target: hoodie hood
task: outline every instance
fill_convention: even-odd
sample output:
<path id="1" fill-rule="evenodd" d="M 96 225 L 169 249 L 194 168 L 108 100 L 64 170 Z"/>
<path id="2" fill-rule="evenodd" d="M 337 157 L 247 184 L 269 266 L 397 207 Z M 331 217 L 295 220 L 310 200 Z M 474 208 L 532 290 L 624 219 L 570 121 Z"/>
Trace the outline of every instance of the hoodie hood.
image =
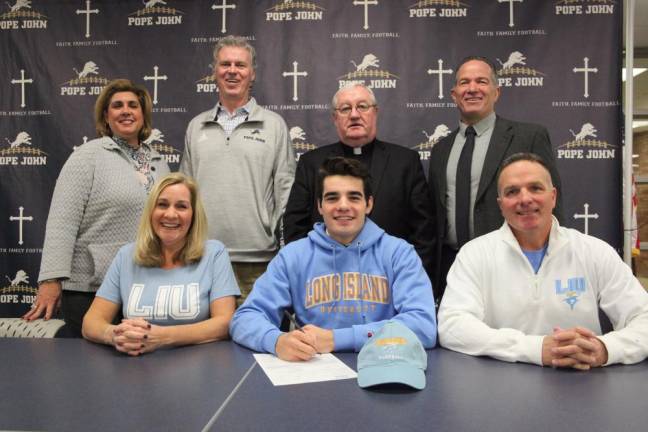
<path id="1" fill-rule="evenodd" d="M 349 246 L 357 246 L 362 253 L 375 245 L 385 233 L 385 231 L 379 227 L 372 221 L 366 217 L 364 226 L 358 235 Z M 345 248 L 346 246 L 335 240 L 327 234 L 325 225 L 321 221 L 314 224 L 313 230 L 308 233 L 308 236 L 310 240 L 320 247 L 327 249 L 339 247 Z"/>

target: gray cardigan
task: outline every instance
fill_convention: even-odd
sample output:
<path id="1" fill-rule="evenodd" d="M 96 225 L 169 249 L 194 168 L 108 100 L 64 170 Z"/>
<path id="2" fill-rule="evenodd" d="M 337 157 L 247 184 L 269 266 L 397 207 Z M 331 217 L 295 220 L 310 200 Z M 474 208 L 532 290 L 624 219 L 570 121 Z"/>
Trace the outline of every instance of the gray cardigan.
<path id="1" fill-rule="evenodd" d="M 120 246 L 134 240 L 140 218 L 147 196 L 146 188 L 139 182 L 133 161 L 110 137 L 103 137 L 88 142 L 72 153 L 62 168 L 56 183 L 47 222 L 39 277 L 39 281 L 55 278 L 65 278 L 62 284 L 64 290 L 88 292 L 97 291 L 107 269 Z M 152 174 L 156 180 L 169 172 L 168 166 L 160 154 L 152 150 Z"/>

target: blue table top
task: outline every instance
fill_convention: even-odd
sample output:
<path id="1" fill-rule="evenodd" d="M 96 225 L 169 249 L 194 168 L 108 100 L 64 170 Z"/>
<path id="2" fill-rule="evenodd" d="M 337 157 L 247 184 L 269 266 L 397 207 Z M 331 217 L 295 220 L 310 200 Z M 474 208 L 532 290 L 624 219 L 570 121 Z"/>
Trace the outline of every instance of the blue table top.
<path id="1" fill-rule="evenodd" d="M 630 366 L 614 366 L 583 372 L 553 369 L 468 356 L 441 349 L 428 351 L 427 387 L 420 392 L 399 386 L 384 386 L 368 390 L 359 388 L 355 379 L 274 387 L 259 366 L 255 366 L 252 352 L 231 342 L 221 342 L 158 351 L 138 358 L 127 357 L 107 347 L 80 340 L 58 339 L 0 339 L 0 430 L 106 431 L 110 430 L 239 431 L 399 431 L 422 430 L 443 431 L 547 431 L 558 430 L 617 431 L 644 431 L 648 422 L 648 362 Z M 337 353 L 338 357 L 352 368 L 356 368 L 356 353 Z"/>

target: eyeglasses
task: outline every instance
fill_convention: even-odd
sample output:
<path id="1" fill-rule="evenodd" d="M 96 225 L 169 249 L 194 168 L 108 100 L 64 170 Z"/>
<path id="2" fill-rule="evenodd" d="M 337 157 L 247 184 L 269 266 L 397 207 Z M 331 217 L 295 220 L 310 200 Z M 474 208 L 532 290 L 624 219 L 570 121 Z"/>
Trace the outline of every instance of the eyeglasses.
<path id="1" fill-rule="evenodd" d="M 356 104 L 355 108 L 358 112 L 362 113 L 366 113 L 372 108 L 378 106 L 375 104 L 371 104 L 364 102 Z M 350 114 L 353 110 L 353 106 L 349 105 L 344 105 L 335 109 L 340 115 L 346 116 Z"/>

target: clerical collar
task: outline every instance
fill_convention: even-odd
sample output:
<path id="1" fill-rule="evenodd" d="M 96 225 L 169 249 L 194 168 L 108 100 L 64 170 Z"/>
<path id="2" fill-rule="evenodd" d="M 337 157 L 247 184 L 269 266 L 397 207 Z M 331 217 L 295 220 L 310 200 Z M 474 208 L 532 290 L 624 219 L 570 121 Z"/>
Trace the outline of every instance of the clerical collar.
<path id="1" fill-rule="evenodd" d="M 374 140 L 362 146 L 358 147 L 352 147 L 341 142 L 340 143 L 342 147 L 344 155 L 345 157 L 353 156 L 370 155 L 372 154 L 375 142 L 375 138 Z"/>

